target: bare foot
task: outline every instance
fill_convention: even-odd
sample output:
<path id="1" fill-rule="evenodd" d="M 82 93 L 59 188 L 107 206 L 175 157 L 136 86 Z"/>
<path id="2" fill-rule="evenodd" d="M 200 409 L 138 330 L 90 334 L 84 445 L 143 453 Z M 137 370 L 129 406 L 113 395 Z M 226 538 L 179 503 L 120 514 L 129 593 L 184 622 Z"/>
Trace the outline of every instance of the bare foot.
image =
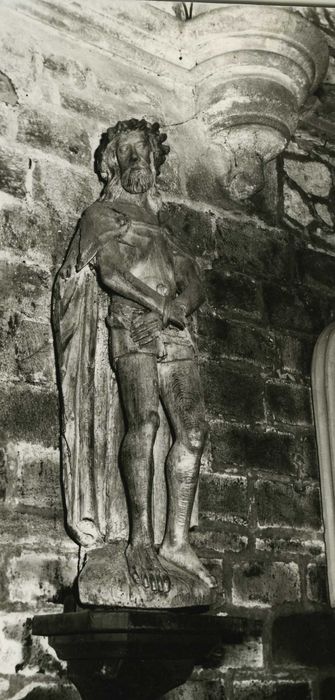
<path id="1" fill-rule="evenodd" d="M 212 588 L 217 586 L 217 582 L 215 578 L 211 576 L 194 551 L 191 546 L 187 543 L 177 546 L 173 546 L 164 542 L 163 543 L 159 550 L 159 555 L 168 561 L 197 576 L 208 586 Z"/>
<path id="2" fill-rule="evenodd" d="M 149 544 L 144 545 L 142 544 L 129 544 L 126 550 L 125 554 L 128 566 L 129 572 L 136 584 L 141 585 L 146 589 L 151 588 L 153 592 L 162 592 L 167 593 L 170 589 L 170 579 L 166 571 L 161 564 L 153 545 Z"/>

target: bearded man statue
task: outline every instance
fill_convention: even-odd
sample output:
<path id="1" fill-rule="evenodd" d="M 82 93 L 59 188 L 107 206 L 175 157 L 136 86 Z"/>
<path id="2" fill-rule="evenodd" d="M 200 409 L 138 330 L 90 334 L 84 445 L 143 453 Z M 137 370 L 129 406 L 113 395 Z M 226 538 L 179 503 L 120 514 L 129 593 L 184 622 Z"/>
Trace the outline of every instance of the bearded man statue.
<path id="1" fill-rule="evenodd" d="M 131 119 L 118 123 L 103 134 L 96 155 L 96 170 L 104 185 L 101 197 L 84 212 L 54 285 L 53 315 L 61 399 L 61 437 L 64 492 L 69 533 L 82 549 L 82 568 L 78 579 L 79 601 L 83 605 L 147 607 L 161 608 L 208 605 L 216 583 L 189 544 L 189 530 L 194 518 L 199 471 L 207 430 L 204 404 L 191 317 L 204 299 L 199 270 L 194 260 L 172 242 L 160 219 L 161 199 L 156 186 L 156 179 L 169 151 L 157 123 L 150 124 L 145 120 Z"/>

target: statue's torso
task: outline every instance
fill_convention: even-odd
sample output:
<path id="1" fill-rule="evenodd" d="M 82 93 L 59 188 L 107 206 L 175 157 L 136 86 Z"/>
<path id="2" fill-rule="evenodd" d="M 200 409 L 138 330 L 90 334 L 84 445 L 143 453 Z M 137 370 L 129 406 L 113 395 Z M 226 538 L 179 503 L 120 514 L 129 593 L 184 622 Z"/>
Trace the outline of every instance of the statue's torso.
<path id="1" fill-rule="evenodd" d="M 111 236 L 110 244 L 107 242 L 100 254 L 111 260 L 110 249 L 112 245 L 115 251 L 115 243 L 117 243 L 118 262 L 122 267 L 151 288 L 163 295 L 175 295 L 177 290 L 175 276 L 173 255 L 165 233 L 160 226 L 138 221 L 128 220 L 125 226 L 118 232 L 117 237 Z M 112 299 L 119 296 L 111 292 Z"/>

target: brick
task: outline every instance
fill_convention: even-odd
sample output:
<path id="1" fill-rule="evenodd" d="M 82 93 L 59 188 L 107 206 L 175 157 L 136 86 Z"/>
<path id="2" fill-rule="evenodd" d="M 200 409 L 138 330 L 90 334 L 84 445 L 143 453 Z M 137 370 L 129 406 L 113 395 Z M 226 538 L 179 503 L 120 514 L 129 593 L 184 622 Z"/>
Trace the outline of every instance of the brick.
<path id="1" fill-rule="evenodd" d="M 91 169 L 83 169 L 79 172 L 67 164 L 60 162 L 56 162 L 50 157 L 42 160 L 36 163 L 33 173 L 33 196 L 35 201 L 41 205 L 46 202 L 50 210 L 55 212 L 63 227 L 64 215 L 67 219 L 67 231 L 73 230 L 76 224 L 83 211 L 87 208 L 98 195 L 100 187 L 93 179 Z M 54 244 L 49 236 L 49 244 L 54 248 Z"/>
<path id="2" fill-rule="evenodd" d="M 197 528 L 190 533 L 190 540 L 197 550 L 198 554 L 205 557 L 216 557 L 227 552 L 233 552 L 235 553 L 245 551 L 248 545 L 248 536 L 239 532 L 224 530 L 220 522 L 220 530 L 206 529 L 205 518 L 200 524 L 201 529 Z"/>
<path id="3" fill-rule="evenodd" d="M 162 700 L 194 700 L 195 697 L 198 700 L 224 700 L 223 687 L 223 681 L 218 680 L 208 681 L 210 680 L 200 681 L 193 681 L 191 680 L 164 695 Z"/>
<path id="4" fill-rule="evenodd" d="M 292 160 L 285 157 L 285 169 L 288 176 L 296 182 L 303 191 L 322 197 L 327 197 L 332 184 L 331 174 L 328 167 L 324 164 L 314 160 Z"/>
<path id="5" fill-rule="evenodd" d="M 313 352 L 315 344 L 315 337 L 311 338 L 307 336 L 301 338 L 291 335 L 276 335 L 276 347 L 277 347 L 280 359 L 281 371 L 284 376 L 285 373 L 292 374 L 298 374 L 306 377 L 310 376 Z"/>
<path id="6" fill-rule="evenodd" d="M 298 565 L 294 562 L 267 562 L 256 561 L 233 566 L 233 578 L 232 599 L 233 605 L 255 607 L 268 607 L 285 603 L 299 601 L 301 596 L 300 589 L 300 579 Z"/>
<path id="7" fill-rule="evenodd" d="M 90 100 L 81 96 L 80 92 L 77 94 L 73 94 L 73 86 L 70 91 L 60 87 L 61 106 L 66 110 L 70 110 L 76 112 L 80 115 L 85 115 L 85 118 L 89 118 L 107 124 L 111 123 L 112 116 L 111 111 L 105 104 L 98 101 L 98 99 L 94 99 Z"/>
<path id="8" fill-rule="evenodd" d="M 20 505 L 14 506 L 12 504 L 9 506 L 0 506 L 0 539 L 2 546 L 8 545 L 12 546 L 14 540 L 17 545 L 36 547 L 40 547 L 42 541 L 51 551 L 60 547 L 64 550 L 75 551 L 76 547 L 65 531 L 64 524 L 64 512 L 59 510 L 49 508 L 35 508 L 33 511 L 30 507 L 24 508 Z"/>
<path id="9" fill-rule="evenodd" d="M 221 672 L 232 668 L 239 669 L 237 668 L 246 669 L 250 668 L 254 669 L 263 667 L 263 644 L 261 636 L 252 637 L 247 635 L 244 641 L 240 643 L 223 645 L 221 659 L 222 657 L 222 663 L 219 668 Z"/>
<path id="10" fill-rule="evenodd" d="M 61 511 L 62 507 L 60 477 L 60 457 L 57 450 L 43 448 L 40 444 L 35 445 L 24 443 L 8 443 L 6 450 L 6 474 L 8 483 L 6 497 L 6 504 L 33 506 Z"/>
<path id="11" fill-rule="evenodd" d="M 231 370 L 221 365 L 212 362 L 210 363 L 204 363 L 201 368 L 201 372 L 203 379 L 206 407 L 210 416 L 216 419 L 222 417 L 233 420 L 243 421 L 247 418 L 248 422 L 261 421 L 264 417 L 264 406 L 263 402 L 264 392 L 263 380 L 256 375 L 248 374 Z"/>
<path id="12" fill-rule="evenodd" d="M 0 421 L 2 433 L 5 438 L 36 443 L 40 442 L 48 446 L 56 446 L 58 442 L 59 427 L 58 414 L 58 403 L 55 391 L 40 390 L 26 387 L 13 386 L 3 388 L 0 400 Z"/>
<path id="13" fill-rule="evenodd" d="M 285 333 L 290 330 L 316 334 L 320 333 L 331 320 L 333 311 L 334 301 L 333 297 L 324 295 L 320 297 L 320 293 L 315 290 L 303 288 L 295 288 L 286 289 L 275 284 L 266 282 L 263 286 L 263 294 L 265 309 L 266 309 L 271 327 L 283 329 Z"/>
<path id="14" fill-rule="evenodd" d="M 335 641 L 334 613 L 330 611 L 310 612 L 281 616 L 274 620 L 272 631 L 272 652 L 274 663 L 281 666 L 304 666 L 322 669 L 333 666 L 333 652 Z"/>
<path id="15" fill-rule="evenodd" d="M 267 383 L 265 392 L 269 419 L 275 422 L 283 423 L 293 425 L 312 425 L 311 397 L 309 388 L 290 384 Z"/>
<path id="16" fill-rule="evenodd" d="M 63 85 L 64 78 L 68 79 L 69 83 L 79 88 L 84 88 L 87 83 L 87 79 L 92 73 L 90 70 L 68 56 L 64 56 L 57 54 L 50 53 L 50 54 L 44 56 L 43 63 L 44 72 L 50 74 L 54 77 L 60 77 Z"/>
<path id="17" fill-rule="evenodd" d="M 2 306 L 6 308 L 11 308 L 12 312 L 12 323 L 16 325 L 17 321 L 14 311 L 20 311 L 31 317 L 36 315 L 43 316 L 48 322 L 50 315 L 51 293 L 51 287 L 50 276 L 48 271 L 38 266 L 29 265 L 22 262 L 10 262 L 6 260 L 0 260 L 0 299 L 2 299 Z"/>
<path id="18" fill-rule="evenodd" d="M 91 149 L 88 135 L 86 131 L 77 119 L 66 116 L 66 114 L 44 113 L 39 110 L 25 108 L 20 111 L 18 118 L 18 133 L 17 137 L 18 141 L 26 144 L 30 144 L 34 147 L 49 152 L 53 152 L 72 163 L 89 166 L 91 162 Z"/>
<path id="19" fill-rule="evenodd" d="M 257 278 L 274 279 L 293 281 L 296 272 L 294 243 L 292 234 L 281 229 L 262 229 L 256 223 L 244 221 L 242 228 L 239 220 L 217 219 L 217 251 L 223 268 L 249 275 Z"/>
<path id="20" fill-rule="evenodd" d="M 321 526 L 320 503 L 319 489 L 314 486 L 307 486 L 263 480 L 259 480 L 255 486 L 255 495 L 258 523 L 262 526 L 280 526 L 296 528 L 310 528 L 318 530 Z"/>
<path id="21" fill-rule="evenodd" d="M 332 291 L 334 290 L 335 264 L 335 258 L 331 255 L 313 250 L 309 249 L 305 249 L 299 252 L 299 262 L 300 274 L 304 284 L 319 288 L 324 286 Z"/>
<path id="22" fill-rule="evenodd" d="M 60 265 L 67 249 L 75 227 L 78 217 L 74 209 L 66 211 L 64 205 L 61 213 L 56 212 L 55 204 L 52 205 L 46 192 L 38 196 L 40 201 L 35 201 L 34 208 L 29 208 L 24 205 L 17 206 L 16 202 L 4 205 L 0 211 L 0 243 L 2 247 L 13 249 L 16 254 L 20 251 L 31 254 L 35 252 L 38 254 L 42 253 L 45 259 L 50 260 L 50 266 L 54 262 L 56 267 Z M 56 201 L 56 189 L 53 195 L 53 201 Z M 50 174 L 50 181 L 53 181 L 53 174 Z M 48 187 L 52 188 L 50 182 Z"/>
<path id="23" fill-rule="evenodd" d="M 10 558 L 7 568 L 7 572 L 9 596 L 9 601 L 30 604 L 36 604 L 40 602 L 61 602 L 67 588 L 72 586 L 77 573 L 77 557 L 73 555 L 64 555 L 51 552 L 44 552 L 24 551 L 19 555 L 15 555 Z"/>
<path id="24" fill-rule="evenodd" d="M 240 359 L 251 361 L 262 366 L 274 366 L 276 356 L 274 339 L 271 334 L 263 331 L 255 326 L 243 324 L 237 322 L 199 313 L 198 316 L 198 328 L 199 338 L 198 345 L 200 351 L 208 351 L 213 359 L 223 357 L 227 357 L 233 360 Z"/>
<path id="25" fill-rule="evenodd" d="M 316 557 L 323 556 L 325 550 L 324 539 L 306 539 L 299 534 L 298 537 L 286 536 L 281 533 L 274 532 L 272 536 L 256 537 L 255 544 L 255 551 L 272 553 L 275 556 L 279 556 L 284 554 L 297 555 L 302 555 Z"/>
<path id="26" fill-rule="evenodd" d="M 279 473 L 294 473 L 295 465 L 292 455 L 296 443 L 294 435 L 270 431 L 250 430 L 236 426 L 222 428 L 217 425 L 212 425 L 210 433 L 213 463 L 212 468 L 216 471 L 222 471 L 228 466 L 236 466 L 241 467 L 245 470 L 253 469 L 258 470 L 268 470 Z"/>
<path id="27" fill-rule="evenodd" d="M 327 569 L 325 564 L 320 564 L 310 563 L 307 567 L 307 596 L 309 600 L 313 602 L 329 604 L 328 588 L 327 583 Z"/>
<path id="28" fill-rule="evenodd" d="M 2 144 L 0 146 L 0 189 L 5 192 L 17 198 L 24 198 L 26 195 L 26 180 L 29 164 L 28 158 L 19 152 Z"/>
<path id="29" fill-rule="evenodd" d="M 291 182 L 289 182 L 285 178 L 283 185 L 283 202 L 285 215 L 291 219 L 293 219 L 295 225 L 301 227 L 306 227 L 313 223 L 314 219 L 306 194 L 303 198 L 297 190 L 295 185 Z"/>
<path id="30" fill-rule="evenodd" d="M 253 319 L 261 319 L 263 315 L 263 307 L 262 292 L 260 283 L 255 281 L 244 275 L 234 273 L 230 273 L 222 269 L 214 269 L 205 271 L 204 278 L 207 296 L 209 304 L 221 311 L 223 309 L 231 316 L 238 316 Z"/>
<path id="31" fill-rule="evenodd" d="M 13 380 L 19 378 L 29 382 L 38 383 L 55 382 L 54 363 L 54 352 L 50 325 L 29 320 L 19 313 L 12 315 L 10 310 L 6 312 L 0 310 L 0 347 L 3 351 L 0 356 L 0 372 L 5 379 Z"/>
<path id="32" fill-rule="evenodd" d="M 26 381 L 50 383 L 55 384 L 55 375 L 54 364 L 55 360 L 54 353 L 52 334 L 50 325 L 37 322 L 22 318 L 19 323 L 14 326 L 15 331 L 14 336 L 16 362 L 19 373 Z"/>
<path id="33" fill-rule="evenodd" d="M 234 682 L 234 700 L 312 700 L 311 692 L 309 684 L 303 681 L 277 680 L 266 681 L 252 680 L 238 681 Z"/>
<path id="34" fill-rule="evenodd" d="M 210 513 L 213 517 L 239 524 L 246 524 L 248 516 L 248 507 L 247 482 L 245 478 L 219 475 L 203 474 L 200 481 L 199 502 L 199 506 L 201 513 Z"/>
<path id="35" fill-rule="evenodd" d="M 160 219 L 169 232 L 172 241 L 177 243 L 191 255 L 200 256 L 213 252 L 215 245 L 213 229 L 214 215 L 208 212 L 201 212 L 195 211 L 184 205 L 171 203 L 165 203 L 160 214 Z"/>

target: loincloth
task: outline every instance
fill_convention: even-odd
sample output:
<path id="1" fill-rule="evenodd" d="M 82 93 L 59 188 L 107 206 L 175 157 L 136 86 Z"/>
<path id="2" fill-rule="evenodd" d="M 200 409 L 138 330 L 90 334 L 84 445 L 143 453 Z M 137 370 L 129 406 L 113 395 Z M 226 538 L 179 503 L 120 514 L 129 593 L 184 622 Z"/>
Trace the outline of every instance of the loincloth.
<path id="1" fill-rule="evenodd" d="M 159 336 L 148 343 L 141 346 L 132 339 L 130 330 L 133 322 L 144 314 L 149 312 L 134 302 L 123 302 L 117 301 L 111 304 L 107 320 L 107 324 L 109 328 L 109 353 L 113 365 L 118 358 L 126 355 L 138 353 L 146 355 L 154 355 L 159 362 L 169 362 L 177 360 L 195 359 L 196 355 L 196 347 L 189 328 L 181 330 L 171 325 L 168 326 L 160 332 Z"/>

